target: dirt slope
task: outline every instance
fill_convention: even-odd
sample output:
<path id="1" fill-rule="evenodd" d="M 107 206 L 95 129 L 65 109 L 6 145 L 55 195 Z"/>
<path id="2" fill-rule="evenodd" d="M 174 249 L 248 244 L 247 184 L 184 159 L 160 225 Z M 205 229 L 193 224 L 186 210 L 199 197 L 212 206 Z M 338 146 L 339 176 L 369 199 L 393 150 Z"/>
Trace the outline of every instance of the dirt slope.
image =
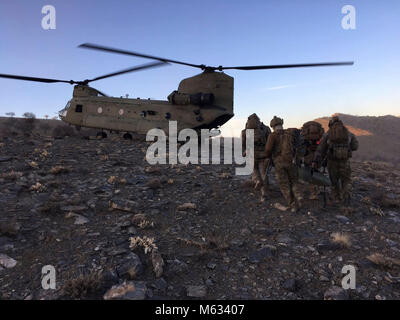
<path id="1" fill-rule="evenodd" d="M 140 299 L 319 299 L 336 292 L 334 286 L 341 286 L 343 265 L 355 265 L 357 272 L 357 289 L 339 293 L 354 299 L 400 299 L 399 271 L 400 243 L 400 170 L 393 165 L 362 162 L 353 162 L 354 182 L 353 209 L 347 209 L 332 205 L 323 210 L 321 201 L 306 201 L 306 210 L 296 214 L 276 209 L 273 205 L 283 199 L 273 178 L 268 200 L 262 204 L 246 177 L 235 176 L 233 165 L 170 165 L 150 166 L 144 161 L 147 144 L 139 141 L 123 141 L 112 137 L 103 141 L 75 138 L 55 139 L 13 137 L 0 140 L 0 264 L 0 299 L 42 299 L 102 298 L 112 285 L 119 285 L 128 278 L 136 284 L 132 297 Z M 53 265 L 57 272 L 57 290 L 42 290 L 41 271 L 44 265 Z M 141 246 L 130 248 L 130 237 L 145 241 L 152 238 L 159 254 L 146 253 Z M 153 243 L 147 242 L 146 246 L 151 248 Z"/>

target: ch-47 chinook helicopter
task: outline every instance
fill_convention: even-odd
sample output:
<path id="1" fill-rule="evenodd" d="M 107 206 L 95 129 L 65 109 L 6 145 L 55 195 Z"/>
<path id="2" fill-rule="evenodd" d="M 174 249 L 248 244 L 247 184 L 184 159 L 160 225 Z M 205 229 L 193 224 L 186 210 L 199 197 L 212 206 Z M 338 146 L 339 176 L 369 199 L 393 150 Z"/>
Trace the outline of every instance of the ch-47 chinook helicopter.
<path id="1" fill-rule="evenodd" d="M 74 85 L 73 97 L 59 113 L 60 118 L 64 121 L 79 128 L 84 127 L 101 129 L 97 135 L 103 138 L 107 137 L 105 130 L 124 133 L 123 138 L 132 139 L 131 133 L 146 134 L 151 128 L 158 128 L 164 130 L 168 135 L 169 121 L 177 121 L 178 129 L 191 128 L 196 130 L 205 129 L 217 129 L 233 117 L 234 78 L 222 72 L 226 70 L 252 70 L 346 65 L 352 65 L 354 62 L 338 62 L 252 66 L 225 67 L 221 66 L 216 67 L 194 64 L 118 49 L 92 44 L 83 44 L 78 47 L 151 59 L 157 61 L 112 73 L 95 78 L 81 81 L 49 79 L 5 74 L 0 74 L 1 78 L 7 78 L 48 83 L 55 83 L 60 82 Z M 172 92 L 168 97 L 168 101 L 109 97 L 88 84 L 92 82 L 114 76 L 165 65 L 170 63 L 185 65 L 201 69 L 202 73 L 181 81 L 177 90 Z"/>

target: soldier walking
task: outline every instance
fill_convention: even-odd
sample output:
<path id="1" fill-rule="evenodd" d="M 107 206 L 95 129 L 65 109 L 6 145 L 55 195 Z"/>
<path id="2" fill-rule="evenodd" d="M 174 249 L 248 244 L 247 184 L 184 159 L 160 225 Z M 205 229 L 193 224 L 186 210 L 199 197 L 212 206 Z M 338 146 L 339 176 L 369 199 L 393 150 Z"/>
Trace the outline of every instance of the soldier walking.
<path id="1" fill-rule="evenodd" d="M 311 169 L 315 154 L 321 139 L 324 133 L 324 130 L 321 124 L 315 121 L 309 121 L 304 123 L 301 129 L 301 134 L 303 138 L 305 150 L 305 154 L 303 158 L 303 163 L 307 169 Z M 318 186 L 310 183 L 309 186 L 309 200 L 317 200 L 320 191 Z M 321 166 L 321 163 L 317 163 L 314 169 L 318 170 Z"/>
<path id="2" fill-rule="evenodd" d="M 242 150 L 246 151 L 246 129 L 253 129 L 254 131 L 254 169 L 252 175 L 252 179 L 255 184 L 254 188 L 261 191 L 261 202 L 265 201 L 266 194 L 268 190 L 269 184 L 268 177 L 266 173 L 267 168 L 268 164 L 266 161 L 265 151 L 265 147 L 268 137 L 271 132 L 270 128 L 262 123 L 257 115 L 254 113 L 248 117 L 245 129 L 241 132 L 242 144 Z"/>
<path id="3" fill-rule="evenodd" d="M 334 115 L 329 123 L 329 129 L 322 139 L 320 144 L 316 150 L 313 163 L 313 167 L 316 168 L 321 161 L 326 158 L 329 175 L 332 185 L 332 192 L 333 200 L 337 202 L 338 201 L 344 200 L 345 204 L 349 204 L 352 186 L 351 183 L 351 169 L 349 160 L 352 156 L 352 152 L 358 150 L 358 141 L 354 134 L 350 133 L 338 117 Z"/>
<path id="4" fill-rule="evenodd" d="M 271 121 L 269 125 L 273 128 L 273 132 L 269 135 L 265 151 L 267 158 L 272 158 L 274 165 L 276 178 L 279 184 L 280 189 L 288 204 L 292 212 L 296 212 L 303 206 L 303 197 L 301 191 L 301 187 L 298 181 L 298 172 L 296 160 L 299 155 L 298 147 L 300 139 L 300 130 L 291 128 L 284 130 L 283 127 L 283 119 L 279 118 L 275 116 Z"/>

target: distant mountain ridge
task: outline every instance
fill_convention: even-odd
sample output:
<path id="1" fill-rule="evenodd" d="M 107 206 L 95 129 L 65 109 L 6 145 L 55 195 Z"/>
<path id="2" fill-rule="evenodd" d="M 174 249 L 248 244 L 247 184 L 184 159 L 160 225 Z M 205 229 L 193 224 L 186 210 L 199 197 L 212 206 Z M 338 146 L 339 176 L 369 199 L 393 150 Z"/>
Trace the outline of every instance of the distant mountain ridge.
<path id="1" fill-rule="evenodd" d="M 364 160 L 383 161 L 399 163 L 400 161 L 400 117 L 391 115 L 379 116 L 358 116 L 336 113 L 335 115 L 339 117 L 351 132 L 357 136 L 360 144 L 359 150 L 353 154 L 355 159 L 360 160 Z M 329 121 L 331 117 L 322 117 L 314 120 L 322 124 L 327 132 Z"/>

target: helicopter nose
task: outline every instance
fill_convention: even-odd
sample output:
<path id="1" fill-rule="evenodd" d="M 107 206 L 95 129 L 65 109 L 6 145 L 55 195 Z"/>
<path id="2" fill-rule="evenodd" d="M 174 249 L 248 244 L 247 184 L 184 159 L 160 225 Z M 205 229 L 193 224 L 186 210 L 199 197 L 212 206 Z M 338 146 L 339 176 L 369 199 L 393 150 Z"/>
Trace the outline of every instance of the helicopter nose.
<path id="1" fill-rule="evenodd" d="M 58 114 L 61 119 L 65 117 L 66 117 L 67 110 L 65 109 L 63 109 L 59 111 Z"/>

